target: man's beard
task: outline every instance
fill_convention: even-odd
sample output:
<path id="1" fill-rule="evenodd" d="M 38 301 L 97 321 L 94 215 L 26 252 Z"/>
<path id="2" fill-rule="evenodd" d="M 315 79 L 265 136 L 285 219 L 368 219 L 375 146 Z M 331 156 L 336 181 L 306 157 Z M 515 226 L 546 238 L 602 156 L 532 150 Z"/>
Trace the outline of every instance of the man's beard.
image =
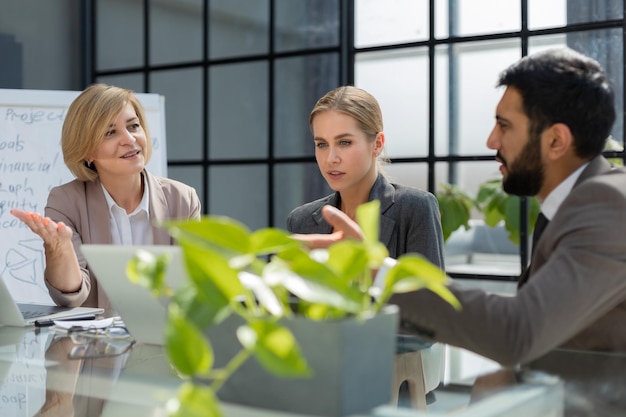
<path id="1" fill-rule="evenodd" d="M 527 143 L 518 157 L 508 166 L 505 160 L 505 166 L 508 171 L 508 176 L 503 179 L 503 190 L 509 194 L 521 196 L 534 196 L 538 194 L 544 182 L 544 171 L 541 160 L 541 154 L 540 135 L 531 135 Z"/>

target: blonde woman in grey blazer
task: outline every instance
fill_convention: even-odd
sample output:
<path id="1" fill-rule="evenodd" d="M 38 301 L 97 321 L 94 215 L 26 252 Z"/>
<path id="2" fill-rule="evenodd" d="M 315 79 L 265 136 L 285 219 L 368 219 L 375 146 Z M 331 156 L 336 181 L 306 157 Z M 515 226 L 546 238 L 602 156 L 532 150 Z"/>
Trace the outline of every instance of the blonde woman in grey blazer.
<path id="1" fill-rule="evenodd" d="M 329 92 L 319 99 L 311 112 L 309 120 L 315 146 L 315 156 L 321 174 L 335 193 L 323 198 L 298 207 L 289 214 L 287 220 L 287 229 L 294 234 L 323 234 L 332 232 L 332 227 L 322 218 L 321 209 L 324 205 L 332 205 L 354 219 L 358 205 L 374 200 L 381 202 L 380 239 L 387 247 L 391 256 L 396 257 L 409 252 L 418 253 L 426 257 L 433 263 L 443 268 L 443 241 L 438 204 L 436 199 L 431 193 L 413 188 L 391 183 L 383 176 L 378 161 L 385 144 L 382 115 L 378 102 L 370 93 L 353 86 L 342 86 Z"/>
<path id="2" fill-rule="evenodd" d="M 84 243 L 121 244 L 173 244 L 166 231 L 154 226 L 157 222 L 172 218 L 200 218 L 201 210 L 199 199 L 193 188 L 173 180 L 153 176 L 145 170 L 152 148 L 143 108 L 135 95 L 129 90 L 103 84 L 94 84 L 83 91 L 70 105 L 63 125 L 61 141 L 64 161 L 76 179 L 51 190 L 43 216 L 36 213 L 12 210 L 12 214 L 24 222 L 43 239 L 46 264 L 44 276 L 51 298 L 59 305 L 109 307 L 106 295 L 98 289 L 97 283 L 80 251 L 80 245 Z"/>
<path id="3" fill-rule="evenodd" d="M 396 258 L 403 254 L 411 252 L 423 255 L 431 262 L 443 268 L 444 260 L 442 251 L 443 243 L 437 199 L 430 193 L 413 188 L 391 183 L 380 173 L 368 197 L 368 201 L 379 200 L 381 205 L 379 239 L 387 248 L 391 257 Z M 287 228 L 290 232 L 300 234 L 323 234 L 332 232 L 332 227 L 324 220 L 321 210 L 325 205 L 329 205 L 340 208 L 341 193 L 337 192 L 328 196 L 303 205 L 293 210 L 289 215 L 287 221 Z"/>

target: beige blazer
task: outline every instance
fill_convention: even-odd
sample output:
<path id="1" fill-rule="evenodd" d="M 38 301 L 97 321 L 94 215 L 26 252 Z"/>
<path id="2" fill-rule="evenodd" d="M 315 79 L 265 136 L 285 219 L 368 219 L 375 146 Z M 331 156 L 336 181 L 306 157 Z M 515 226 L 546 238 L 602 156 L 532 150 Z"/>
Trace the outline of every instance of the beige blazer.
<path id="1" fill-rule="evenodd" d="M 491 295 L 479 290 L 449 286 L 462 304 L 462 310 L 456 311 L 428 290 L 395 296 L 391 300 L 400 306 L 402 327 L 405 332 L 420 334 L 428 338 L 466 348 L 504 364 L 526 363 L 558 347 L 626 352 L 626 169 L 612 168 L 606 159 L 600 156 L 592 160 L 581 174 L 576 184 L 544 231 L 535 251 L 527 282 L 513 297 Z"/>
<path id="2" fill-rule="evenodd" d="M 108 206 L 99 180 L 92 182 L 75 180 L 54 188 L 50 192 L 44 214 L 56 222 L 62 221 L 72 229 L 74 233 L 72 240 L 82 272 L 83 283 L 79 291 L 74 293 L 62 293 L 45 281 L 51 297 L 57 305 L 78 306 L 97 306 L 108 309 L 108 300 L 103 292 L 99 292 L 97 282 L 80 250 L 80 244 L 112 244 Z M 153 223 L 166 219 L 199 219 L 201 215 L 201 205 L 195 189 L 175 180 L 154 176 L 144 170 L 150 198 L 149 204 L 150 218 Z M 153 234 L 154 244 L 169 245 L 174 241 L 166 230 L 153 225 Z"/>

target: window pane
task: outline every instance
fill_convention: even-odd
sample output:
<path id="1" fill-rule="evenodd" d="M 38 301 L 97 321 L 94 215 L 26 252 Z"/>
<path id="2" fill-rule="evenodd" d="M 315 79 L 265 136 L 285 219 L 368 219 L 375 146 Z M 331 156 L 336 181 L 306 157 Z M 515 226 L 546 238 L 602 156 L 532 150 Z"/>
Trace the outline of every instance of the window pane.
<path id="1" fill-rule="evenodd" d="M 356 0 L 355 5 L 355 44 L 357 48 L 389 44 L 414 42 L 429 39 L 429 12 L 427 0 Z"/>
<path id="2" fill-rule="evenodd" d="M 617 117 L 611 133 L 614 139 L 623 144 L 624 128 L 623 120 L 624 108 L 624 67 L 623 44 L 623 29 L 612 29 L 578 32 L 557 35 L 536 37 L 531 38 L 529 42 L 529 54 L 542 50 L 557 47 L 567 46 L 597 60 L 606 72 L 615 93 L 615 105 Z"/>
<path id="3" fill-rule="evenodd" d="M 245 224 L 252 230 L 268 227 L 268 210 L 267 167 L 263 165 L 234 165 L 232 166 L 214 166 L 209 169 L 209 213 L 213 215 L 224 215 L 235 219 Z"/>
<path id="4" fill-rule="evenodd" d="M 423 190 L 428 190 L 428 165 L 425 163 L 399 163 L 391 161 L 391 163 L 381 165 L 382 171 L 390 182 L 412 187 Z"/>
<path id="5" fill-rule="evenodd" d="M 360 53 L 356 55 L 355 64 L 355 84 L 371 93 L 378 101 L 383 113 L 387 155 L 392 158 L 399 157 L 424 156 L 428 154 L 428 75 L 428 53 L 426 48 L 416 48 L 382 52 Z"/>
<path id="6" fill-rule="evenodd" d="M 143 65 L 144 50 L 143 46 L 144 42 L 143 28 L 144 24 L 142 0 L 101 0 L 96 2 L 97 21 L 96 48 L 96 70 L 105 70 L 134 67 Z"/>
<path id="7" fill-rule="evenodd" d="M 438 19 L 438 23 L 437 34 L 444 36 L 452 35 L 457 36 L 465 36 L 497 32 L 504 32 L 519 31 L 521 28 L 521 9 L 520 0 L 475 0 L 469 1 L 455 0 L 448 10 L 449 16 L 444 16 L 444 20 Z M 439 27 L 439 23 L 443 23 L 443 27 Z M 441 11 L 445 11 L 444 6 Z"/>
<path id="8" fill-rule="evenodd" d="M 441 155 L 482 155 L 491 153 L 486 146 L 487 138 L 494 124 L 495 108 L 504 91 L 495 87 L 500 72 L 519 59 L 521 49 L 519 39 L 457 44 L 437 47 L 436 56 L 436 74 L 448 79 L 438 79 L 436 83 L 437 110 L 436 119 L 436 154 Z"/>
<path id="9" fill-rule="evenodd" d="M 78 90 L 82 88 L 80 52 L 81 44 L 80 9 L 73 1 L 38 2 L 25 1 L 2 1 L 1 5 L 0 18 L 0 88 L 25 89 Z"/>
<path id="10" fill-rule="evenodd" d="M 202 167 L 196 166 L 191 167 L 185 166 L 168 166 L 168 177 L 182 182 L 190 186 L 194 187 L 202 203 L 203 200 L 203 182 Z M 202 207 L 204 213 L 207 213 L 207 208 Z"/>
<path id="11" fill-rule="evenodd" d="M 567 0 L 567 20 L 568 24 L 602 21 L 613 19 L 622 19 L 624 15 L 624 2 L 617 0 L 597 0 L 593 1 L 583 0 Z"/>
<path id="12" fill-rule="evenodd" d="M 561 27 L 566 25 L 566 6 L 567 0 L 554 0 L 550 1 L 540 0 L 528 0 L 528 23 L 529 29 L 538 29 L 550 27 Z M 587 4 L 588 0 L 582 0 Z"/>
<path id="13" fill-rule="evenodd" d="M 189 69 L 152 72 L 150 78 L 151 92 L 165 96 L 165 105 L 168 160 L 174 161 L 179 160 L 201 160 L 203 155 L 202 138 L 203 115 L 202 108 L 202 69 Z"/>
<path id="14" fill-rule="evenodd" d="M 519 244 L 513 243 L 509 238 L 508 232 L 502 224 L 492 227 L 485 225 L 482 213 L 475 209 L 471 211 L 470 230 L 465 230 L 462 226 L 447 239 L 445 246 L 445 261 L 447 273 L 459 273 L 492 275 L 517 276 L 521 273 L 521 261 L 519 253 Z M 470 198 L 475 198 L 481 183 L 489 180 L 502 178 L 498 170 L 499 164 L 495 160 L 487 162 L 480 161 L 472 162 L 440 163 L 436 165 L 437 179 L 437 191 L 441 191 L 441 184 L 449 181 L 452 177 L 456 178 L 455 182 Z M 442 211 L 442 217 L 447 214 Z"/>
<path id="15" fill-rule="evenodd" d="M 151 0 L 150 5 L 150 64 L 160 64 L 184 61 L 197 60 L 202 58 L 203 9 L 201 0 L 171 1 L 167 2 Z"/>
<path id="16" fill-rule="evenodd" d="M 623 19 L 624 6 L 623 1 L 605 0 L 590 1 L 586 0 L 555 0 L 548 2 L 541 0 L 528 0 L 529 18 L 529 29 L 539 29 L 547 27 L 559 27 L 578 23 L 599 22 L 615 19 Z"/>
<path id="17" fill-rule="evenodd" d="M 209 53 L 211 58 L 220 58 L 267 53 L 269 42 L 269 0 L 213 0 L 208 3 L 210 8 L 209 21 Z"/>
<path id="18" fill-rule="evenodd" d="M 268 148 L 268 66 L 266 61 L 239 64 L 212 66 L 210 70 L 209 93 L 210 98 L 209 115 L 209 155 L 210 159 L 235 158 L 267 158 Z"/>
<path id="19" fill-rule="evenodd" d="M 276 165 L 274 171 L 274 181 L 275 199 L 274 226 L 285 229 L 287 216 L 291 210 L 303 204 L 328 195 L 333 192 L 328 186 L 326 182 L 322 176 L 316 163 L 299 163 L 297 164 L 284 164 Z"/>
<path id="20" fill-rule="evenodd" d="M 111 75 L 105 76 L 101 76 L 97 77 L 96 82 L 99 82 L 117 86 L 132 90 L 136 92 L 144 92 L 144 77 L 142 73 L 138 74 L 132 73 L 134 74 Z"/>
<path id="21" fill-rule="evenodd" d="M 280 59 L 275 61 L 274 108 L 274 156 L 280 157 L 301 156 L 314 156 L 314 150 L 313 141 L 308 124 L 309 114 L 318 99 L 329 91 L 338 86 L 339 74 L 339 67 L 338 54 L 321 54 L 300 57 Z"/>
<path id="22" fill-rule="evenodd" d="M 497 179 L 501 179 L 501 175 L 499 171 L 499 163 L 495 161 L 495 151 L 489 151 L 494 157 L 494 161 L 479 161 L 461 162 L 439 163 L 436 166 L 436 174 L 437 178 L 436 185 L 436 190 L 439 191 L 442 183 L 452 183 L 460 187 L 462 190 L 473 198 L 476 197 L 480 184 L 486 181 Z M 477 218 L 481 219 L 484 217 L 478 211 L 472 211 L 472 218 Z M 451 176 L 450 172 L 456 172 L 455 179 Z"/>
<path id="23" fill-rule="evenodd" d="M 274 35 L 275 49 L 280 52 L 284 51 L 320 47 L 339 46 L 339 0 L 275 0 L 275 30 Z"/>

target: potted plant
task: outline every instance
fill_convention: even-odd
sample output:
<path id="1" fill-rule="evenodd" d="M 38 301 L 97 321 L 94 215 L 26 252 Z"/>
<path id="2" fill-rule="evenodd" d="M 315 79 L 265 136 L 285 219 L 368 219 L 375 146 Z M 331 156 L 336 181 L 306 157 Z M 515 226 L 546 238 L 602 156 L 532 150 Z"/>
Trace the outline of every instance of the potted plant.
<path id="1" fill-rule="evenodd" d="M 218 400 L 277 410 L 329 416 L 339 416 L 359 413 L 389 402 L 397 326 L 397 308 L 386 304 L 392 293 L 429 288 L 458 308 L 458 302 L 445 286 L 446 274 L 420 255 L 405 255 L 389 268 L 382 285 L 374 285 L 375 274 L 384 264 L 388 251 L 378 240 L 379 201 L 374 201 L 358 207 L 357 218 L 365 236 L 362 241 L 344 240 L 323 251 L 310 251 L 286 232 L 275 228 L 266 228 L 251 232 L 242 224 L 228 217 L 208 216 L 199 221 L 172 221 L 164 224 L 182 248 L 189 279 L 186 285 L 175 290 L 166 287 L 163 280 L 168 259 L 140 251 L 128 267 L 130 279 L 148 287 L 155 295 L 171 297 L 165 334 L 167 355 L 175 369 L 186 381 L 181 388 L 171 414 L 182 416 L 219 415 Z"/>
<path id="2" fill-rule="evenodd" d="M 516 245 L 520 243 L 520 197 L 508 194 L 502 189 L 501 179 L 493 179 L 481 183 L 476 198 L 472 197 L 457 186 L 452 184 L 442 184 L 441 189 L 436 196 L 440 205 L 442 228 L 445 242 L 452 234 L 462 226 L 467 230 L 471 229 L 469 222 L 472 210 L 477 210 L 484 215 L 484 223 L 491 227 L 503 224 L 508 233 L 509 240 Z M 527 198 L 529 214 L 529 227 L 532 231 L 540 209 L 538 200 L 534 197 Z"/>

